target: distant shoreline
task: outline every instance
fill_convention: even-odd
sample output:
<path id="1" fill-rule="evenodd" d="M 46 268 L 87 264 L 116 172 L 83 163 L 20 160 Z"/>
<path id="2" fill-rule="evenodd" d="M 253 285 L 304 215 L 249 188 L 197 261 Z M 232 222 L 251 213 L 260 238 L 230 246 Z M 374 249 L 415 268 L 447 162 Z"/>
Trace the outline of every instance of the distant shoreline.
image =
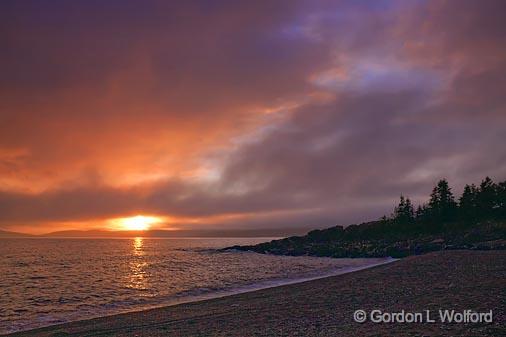
<path id="1" fill-rule="evenodd" d="M 0 228 L 0 238 L 81 238 L 136 238 L 134 237 L 173 238 L 196 237 L 210 238 L 214 237 L 219 238 L 224 238 L 245 237 L 243 238 L 258 237 L 270 238 L 277 237 L 284 237 L 292 235 L 303 235 L 312 228 L 293 228 L 249 230 L 244 229 L 234 230 L 220 230 L 216 229 L 204 230 L 166 230 L 160 229 L 138 230 L 108 230 L 104 229 L 84 230 L 67 230 L 44 233 L 33 234 L 9 231 Z"/>
<path id="2" fill-rule="evenodd" d="M 190 336 L 194 335 L 259 336 L 285 335 L 326 336 L 362 336 L 372 331 L 380 335 L 394 335 L 411 333 L 421 335 L 497 336 L 505 333 L 505 308 L 500 304 L 504 294 L 504 281 L 506 277 L 506 251 L 444 251 L 406 258 L 395 262 L 342 275 L 322 278 L 305 282 L 274 287 L 212 299 L 69 323 L 12 334 L 11 336 L 64 336 L 68 335 L 85 336 L 99 335 L 130 336 L 148 334 L 152 336 Z M 414 311 L 444 309 L 494 311 L 494 323 L 472 324 L 390 324 L 358 323 L 353 320 L 353 312 L 358 309 L 371 310 L 375 308 Z"/>
<path id="3" fill-rule="evenodd" d="M 90 239 L 98 238 L 105 239 L 132 239 L 136 238 L 153 239 L 198 239 L 214 239 L 212 238 L 221 239 L 246 238 L 260 238 L 267 239 L 278 238 L 282 238 L 286 236 L 274 236 L 276 235 L 268 236 L 242 235 L 203 235 L 199 235 L 163 236 L 156 236 L 144 235 L 141 233 L 138 235 L 130 235 L 120 236 L 122 235 L 114 236 L 84 236 L 61 236 L 43 235 L 39 236 L 27 237 L 28 238 L 43 238 L 54 239 L 63 238 L 61 239 L 69 238 L 73 239 L 77 238 Z"/>

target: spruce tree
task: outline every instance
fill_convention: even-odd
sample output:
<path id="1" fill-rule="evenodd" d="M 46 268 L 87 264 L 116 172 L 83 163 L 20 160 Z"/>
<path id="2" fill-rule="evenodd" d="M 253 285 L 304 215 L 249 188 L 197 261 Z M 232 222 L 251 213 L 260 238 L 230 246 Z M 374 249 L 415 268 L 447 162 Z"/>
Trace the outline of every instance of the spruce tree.
<path id="1" fill-rule="evenodd" d="M 443 221 L 441 222 L 450 221 L 455 217 L 456 203 L 453 194 L 449 185 L 445 179 L 441 179 L 438 183 L 434 188 L 431 194 L 430 199 L 428 206 L 428 210 L 433 221 L 438 222 Z"/>
<path id="2" fill-rule="evenodd" d="M 501 220 L 506 218 L 506 181 L 504 181 L 497 184 L 497 191 L 496 195 L 497 195 L 498 216 Z"/>
<path id="3" fill-rule="evenodd" d="M 414 217 L 414 212 L 412 204 L 410 198 L 405 198 L 402 194 L 400 197 L 400 201 L 397 207 L 395 207 L 393 217 L 396 222 L 401 223 L 409 223 L 413 221 Z"/>
<path id="4" fill-rule="evenodd" d="M 486 177 L 481 183 L 477 195 L 476 200 L 478 215 L 479 219 L 488 219 L 493 217 L 497 207 L 497 202 L 496 193 L 497 187 L 489 177 Z"/>
<path id="5" fill-rule="evenodd" d="M 422 220 L 423 216 L 424 218 L 425 210 L 425 206 L 422 207 L 420 204 L 417 208 L 416 213 L 415 211 L 415 216 L 417 220 Z"/>
<path id="6" fill-rule="evenodd" d="M 461 218 L 465 221 L 471 221 L 476 218 L 477 206 L 477 189 L 474 184 L 470 185 L 466 184 L 462 195 L 459 200 L 459 214 Z"/>
<path id="7" fill-rule="evenodd" d="M 405 212 L 404 213 L 405 216 L 408 221 L 408 222 L 412 222 L 414 219 L 415 218 L 414 213 L 414 209 L 411 200 L 408 198 L 406 198 Z"/>

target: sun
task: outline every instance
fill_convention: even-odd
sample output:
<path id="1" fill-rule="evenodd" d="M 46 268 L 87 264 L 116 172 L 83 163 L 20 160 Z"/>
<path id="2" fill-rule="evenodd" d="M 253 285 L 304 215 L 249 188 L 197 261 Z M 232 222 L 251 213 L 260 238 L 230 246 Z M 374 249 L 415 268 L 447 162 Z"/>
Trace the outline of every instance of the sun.
<path id="1" fill-rule="evenodd" d="M 113 219 L 110 221 L 116 229 L 122 230 L 139 231 L 149 230 L 152 225 L 163 222 L 163 221 L 160 217 L 138 215 L 136 216 Z"/>

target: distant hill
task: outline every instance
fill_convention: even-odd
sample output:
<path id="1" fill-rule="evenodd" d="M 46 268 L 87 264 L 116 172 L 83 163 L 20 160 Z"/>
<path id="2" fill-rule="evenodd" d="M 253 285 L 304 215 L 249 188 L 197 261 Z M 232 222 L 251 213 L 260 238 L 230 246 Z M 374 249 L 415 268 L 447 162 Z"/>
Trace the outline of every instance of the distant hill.
<path id="1" fill-rule="evenodd" d="M 14 238 L 31 237 L 35 237 L 32 235 L 9 231 L 0 230 L 0 238 Z"/>
<path id="2" fill-rule="evenodd" d="M 91 230 L 71 230 L 57 231 L 44 234 L 36 235 L 0 230 L 0 238 L 30 237 L 35 238 L 45 237 L 50 238 L 117 238 L 140 237 L 158 237 L 162 238 L 175 237 L 267 237 L 282 237 L 295 234 L 301 235 L 308 230 L 299 228 L 297 229 L 292 229 L 269 229 L 247 230 L 159 230 L 137 231 L 116 231 L 95 229 Z"/>
<path id="3" fill-rule="evenodd" d="M 99 230 L 74 230 L 58 231 L 40 235 L 41 237 L 68 238 L 97 238 L 150 237 L 236 237 L 280 237 L 292 234 L 304 233 L 305 229 L 277 229 L 275 230 L 159 230 L 137 231 L 121 231 Z"/>

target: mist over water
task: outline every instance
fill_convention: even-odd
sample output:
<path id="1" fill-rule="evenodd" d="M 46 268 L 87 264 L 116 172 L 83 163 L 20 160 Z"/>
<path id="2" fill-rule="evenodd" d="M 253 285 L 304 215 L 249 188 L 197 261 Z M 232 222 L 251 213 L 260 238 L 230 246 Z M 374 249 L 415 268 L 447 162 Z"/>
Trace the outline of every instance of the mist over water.
<path id="1" fill-rule="evenodd" d="M 247 288 L 327 274 L 346 268 L 358 267 L 382 261 L 382 259 L 339 259 L 308 257 L 284 257 L 241 252 L 219 252 L 214 249 L 237 244 L 250 244 L 271 240 L 264 238 L 188 238 L 166 239 L 144 238 L 126 239 L 0 239 L 0 334 L 70 321 L 145 309 L 151 307 L 208 297 Z"/>

